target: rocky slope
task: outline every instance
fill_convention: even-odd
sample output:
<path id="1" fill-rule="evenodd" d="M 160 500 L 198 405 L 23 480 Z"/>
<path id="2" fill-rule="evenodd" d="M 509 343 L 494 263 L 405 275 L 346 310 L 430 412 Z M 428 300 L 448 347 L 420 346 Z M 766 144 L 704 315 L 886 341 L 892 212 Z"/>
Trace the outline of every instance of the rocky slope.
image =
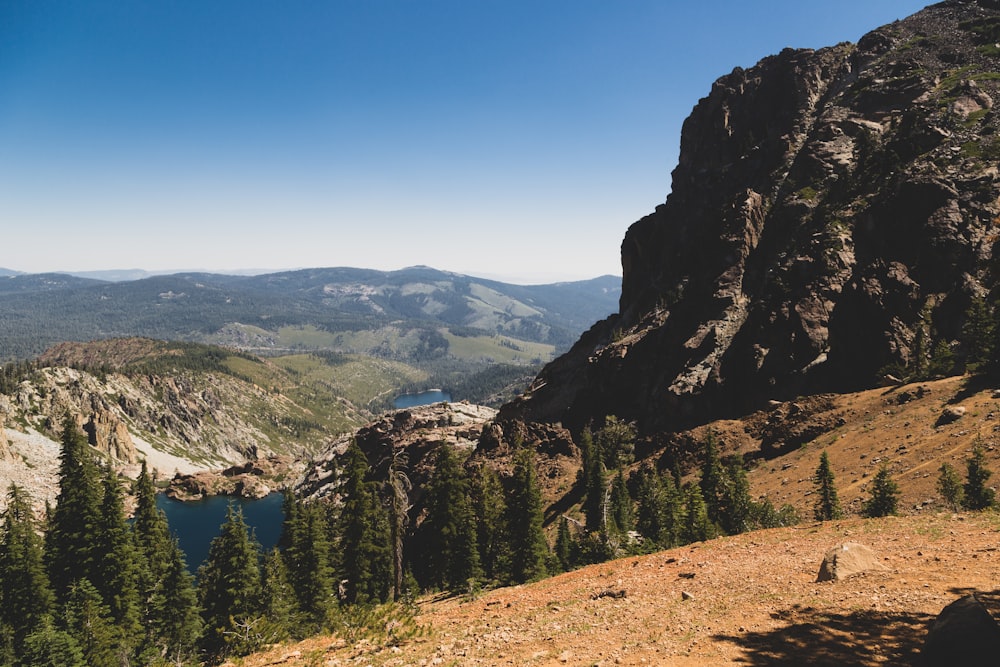
<path id="1" fill-rule="evenodd" d="M 63 417 L 71 415 L 103 458 L 127 474 L 135 473 L 143 460 L 161 476 L 179 475 L 177 495 L 194 497 L 200 493 L 240 493 L 257 496 L 264 491 L 252 472 L 261 466 L 271 471 L 266 477 L 297 476 L 292 459 L 319 451 L 337 434 L 341 416 L 360 424 L 370 417 L 343 399 L 332 404 L 319 400 L 316 405 L 297 402 L 292 392 L 284 393 L 279 389 L 301 381 L 260 359 L 232 356 L 222 349 L 159 342 L 146 339 L 121 339 L 83 344 L 64 344 L 53 348 L 28 369 L 10 393 L 0 393 L 0 485 L 5 489 L 11 481 L 27 487 L 37 502 L 52 500 Z M 253 463 L 247 470 L 231 469 L 216 478 L 185 475 Z"/>
<path id="2" fill-rule="evenodd" d="M 770 399 L 786 400 L 801 394 L 876 386 L 882 367 L 913 363 L 918 328 L 924 327 L 959 353 L 963 314 L 974 297 L 994 294 L 998 281 L 992 262 L 1000 217 L 1000 124 L 993 104 L 1000 96 L 1000 2 L 950 0 L 867 34 L 855 45 L 846 43 L 819 50 L 788 50 L 718 79 L 682 127 L 680 158 L 666 202 L 630 228 L 622 244 L 623 284 L 619 314 L 595 325 L 567 354 L 548 365 L 524 398 L 504 408 L 500 419 L 564 423 L 573 431 L 610 413 L 636 422 L 645 434 L 669 431 L 761 408 Z"/>

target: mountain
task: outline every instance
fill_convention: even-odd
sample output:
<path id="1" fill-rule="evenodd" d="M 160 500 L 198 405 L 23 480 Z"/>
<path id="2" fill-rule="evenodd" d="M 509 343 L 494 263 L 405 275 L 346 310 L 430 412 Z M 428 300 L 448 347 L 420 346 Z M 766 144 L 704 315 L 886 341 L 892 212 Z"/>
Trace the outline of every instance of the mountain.
<path id="1" fill-rule="evenodd" d="M 997 298 L 996 245 L 1000 220 L 1000 122 L 993 104 L 1000 96 L 1000 2 L 958 0 L 935 4 L 910 17 L 867 33 L 859 42 L 815 50 L 787 50 L 719 78 L 683 124 L 679 161 L 666 202 L 629 228 L 622 244 L 623 283 L 620 312 L 594 325 L 567 353 L 546 366 L 529 392 L 502 411 L 501 420 L 561 423 L 575 431 L 610 414 L 635 422 L 645 434 L 669 432 L 718 418 L 737 416 L 801 394 L 869 388 L 879 383 L 887 370 L 909 372 L 926 362 L 926 350 L 938 346 L 960 359 L 969 351 L 963 333 L 971 303 Z"/>
<path id="2" fill-rule="evenodd" d="M 433 355 L 448 347 L 443 332 L 465 337 L 481 335 L 508 337 L 515 348 L 520 341 L 549 347 L 542 353 L 527 344 L 524 358 L 547 358 L 553 348 L 566 349 L 589 323 L 617 309 L 621 281 L 611 275 L 587 281 L 528 286 L 514 285 L 419 267 L 389 272 L 348 268 L 311 269 L 253 276 L 188 273 L 114 282 L 56 274 L 20 275 L 0 279 L 0 312 L 4 313 L 5 325 L 0 332 L 0 360 L 26 359 L 39 354 L 54 343 L 131 336 L 223 344 L 263 352 L 309 349 L 348 350 L 400 355 Z M 401 352 L 391 347 L 409 332 L 414 349 Z M 359 332 L 377 332 L 361 341 Z"/>

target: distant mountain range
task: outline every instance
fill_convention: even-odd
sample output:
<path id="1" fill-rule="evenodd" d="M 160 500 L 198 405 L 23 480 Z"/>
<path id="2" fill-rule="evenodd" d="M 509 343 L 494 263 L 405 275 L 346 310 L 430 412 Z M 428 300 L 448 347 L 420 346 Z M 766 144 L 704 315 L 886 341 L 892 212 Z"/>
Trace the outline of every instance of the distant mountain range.
<path id="1" fill-rule="evenodd" d="M 546 357 L 571 345 L 592 323 L 617 311 L 621 279 L 614 276 L 545 285 L 516 285 L 421 267 L 390 271 L 340 267 L 307 269 L 258 275 L 183 273 L 121 280 L 133 271 L 102 272 L 80 275 L 56 273 L 26 274 L 0 268 L 0 362 L 31 358 L 57 342 L 93 340 L 129 336 L 222 344 L 260 352 L 316 349 L 369 353 L 412 360 L 439 353 L 448 346 L 445 336 L 472 337 L 487 335 L 509 338 L 506 347 L 518 350 L 524 343 L 544 346 L 550 352 L 542 355 L 530 345 L 523 346 L 526 357 Z M 360 332 L 381 332 L 362 336 Z"/>

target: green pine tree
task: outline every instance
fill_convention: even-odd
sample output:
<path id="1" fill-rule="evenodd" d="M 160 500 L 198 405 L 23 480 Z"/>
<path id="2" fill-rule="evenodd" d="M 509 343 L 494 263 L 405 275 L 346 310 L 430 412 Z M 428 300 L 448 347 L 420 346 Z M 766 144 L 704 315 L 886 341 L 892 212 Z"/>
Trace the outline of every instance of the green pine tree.
<path id="1" fill-rule="evenodd" d="M 564 516 L 560 518 L 558 526 L 557 537 L 554 550 L 557 561 L 561 571 L 569 571 L 573 565 L 573 539 L 570 531 L 568 519 Z"/>
<path id="2" fill-rule="evenodd" d="M 283 558 L 280 552 L 275 549 L 270 551 L 265 555 L 262 573 L 262 591 L 261 612 L 267 620 L 270 634 L 274 641 L 283 641 L 291 637 L 301 638 L 319 630 L 319 626 L 306 630 L 303 626 L 295 591 L 289 581 Z"/>
<path id="3" fill-rule="evenodd" d="M 687 489 L 685 497 L 683 541 L 687 543 L 709 540 L 715 536 L 715 527 L 708 514 L 707 505 L 703 498 L 700 486 L 692 484 Z"/>
<path id="4" fill-rule="evenodd" d="M 318 502 L 307 505 L 293 501 L 291 514 L 286 516 L 286 531 L 289 535 L 287 547 L 282 553 L 285 576 L 295 594 L 297 605 L 309 627 L 317 631 L 323 626 L 330 610 L 335 605 L 333 573 L 329 560 L 331 548 L 327 536 L 328 532 L 327 519 L 324 506 Z"/>
<path id="5" fill-rule="evenodd" d="M 629 494 L 623 471 L 620 467 L 611 484 L 609 500 L 609 517 L 613 530 L 621 536 L 634 529 L 634 515 L 633 502 Z"/>
<path id="6" fill-rule="evenodd" d="M 354 441 L 346 452 L 344 473 L 345 477 L 343 492 L 344 500 L 339 523 L 339 544 L 341 555 L 341 578 L 345 580 L 345 600 L 349 603 L 372 603 L 383 602 L 388 599 L 393 579 L 389 520 L 378 493 L 377 485 L 368 480 L 369 467 L 367 458 Z"/>
<path id="7" fill-rule="evenodd" d="M 508 516 L 507 523 L 509 534 L 511 554 L 511 577 L 514 582 L 521 583 L 538 579 L 546 575 L 546 564 L 548 549 L 543 529 L 543 511 L 540 491 L 534 466 L 533 452 L 526 448 L 520 448 L 515 455 L 513 475 L 507 505 Z"/>
<path id="8" fill-rule="evenodd" d="M 842 514 L 835 485 L 834 475 L 831 469 L 827 452 L 823 451 L 820 458 L 820 462 L 814 475 L 814 480 L 817 496 L 814 507 L 814 517 L 819 521 L 831 520 L 841 518 Z"/>
<path id="9" fill-rule="evenodd" d="M 976 511 L 990 508 L 994 503 L 995 492 L 987 486 L 987 481 L 993 475 L 986 465 L 985 452 L 978 436 L 970 457 L 967 461 L 967 481 L 963 487 L 964 497 L 963 505 L 965 509 Z"/>
<path id="10" fill-rule="evenodd" d="M 637 497 L 636 522 L 636 528 L 649 546 L 663 546 L 666 534 L 665 499 L 664 487 L 660 476 L 654 468 L 645 467 L 640 470 Z"/>
<path id="11" fill-rule="evenodd" d="M 684 520 L 685 492 L 676 482 L 676 474 L 663 475 L 661 479 L 663 487 L 663 505 L 662 514 L 664 523 L 659 544 L 666 548 L 676 546 L 681 543 Z"/>
<path id="12" fill-rule="evenodd" d="M 245 641 L 245 624 L 251 623 L 260 616 L 261 596 L 260 547 L 252 537 L 241 512 L 230 505 L 219 536 L 212 540 L 206 561 L 198 570 L 198 595 L 205 627 L 202 644 L 209 656 L 222 656 L 232 653 L 238 654 L 255 647 Z"/>
<path id="13" fill-rule="evenodd" d="M 494 470 L 486 466 L 480 466 L 473 471 L 470 482 L 470 493 L 477 531 L 477 541 L 480 563 L 486 579 L 495 582 L 504 581 L 510 579 L 510 552 L 506 519 L 507 511 L 503 486 Z"/>
<path id="14" fill-rule="evenodd" d="M 192 661 L 197 654 L 203 626 L 194 579 L 188 569 L 182 552 L 176 539 L 171 539 L 166 553 L 166 566 L 161 583 L 157 587 L 150 603 L 151 610 L 149 614 L 150 624 L 147 632 L 150 639 L 147 646 L 155 648 L 157 657 L 167 660 L 171 665 L 181 665 Z"/>
<path id="15" fill-rule="evenodd" d="M 83 652 L 73 637 L 67 632 L 56 628 L 50 618 L 45 617 L 41 625 L 26 637 L 22 654 L 16 667 L 92 667 L 85 661 Z"/>
<path id="16" fill-rule="evenodd" d="M 121 629 L 115 626 L 114 621 L 98 590 L 86 579 L 79 579 L 72 585 L 68 600 L 65 606 L 66 626 L 68 631 L 82 651 L 84 659 L 88 667 L 117 667 L 121 664 L 128 664 L 129 653 L 125 645 L 125 639 Z"/>
<path id="17" fill-rule="evenodd" d="M 965 354 L 966 366 L 973 371 L 983 369 L 989 362 L 993 348 L 994 340 L 994 327 L 993 316 L 987 303 L 983 297 L 977 296 L 972 299 L 969 307 L 965 313 L 965 322 L 962 329 L 962 344 Z"/>
<path id="18" fill-rule="evenodd" d="M 111 619 L 125 640 L 136 646 L 140 627 L 140 606 L 138 588 L 138 562 L 132 533 L 125 519 L 122 488 L 116 474 L 108 467 L 105 472 L 102 484 L 103 494 L 99 527 L 95 542 L 95 580 L 91 582 L 109 610 Z"/>
<path id="19" fill-rule="evenodd" d="M 427 555 L 428 568 L 427 579 L 430 585 L 454 591 L 463 590 L 468 586 L 470 581 L 477 581 L 483 577 L 480 567 L 475 519 L 472 506 L 468 481 L 453 452 L 449 446 L 443 445 L 438 448 L 434 472 L 427 488 L 426 504 L 427 514 L 421 528 L 423 546 Z"/>
<path id="20" fill-rule="evenodd" d="M 733 457 L 726 466 L 726 482 L 722 502 L 725 509 L 724 515 L 720 517 L 722 528 L 728 534 L 733 535 L 745 532 L 753 528 L 753 520 L 755 509 L 750 493 L 750 488 L 747 474 L 742 461 L 739 457 Z"/>
<path id="21" fill-rule="evenodd" d="M 43 560 L 42 542 L 37 532 L 38 525 L 34 518 L 29 493 L 11 483 L 7 497 L 7 506 L 3 514 L 3 522 L 0 534 L 0 623 L 11 632 L 12 649 L 16 653 L 21 653 L 27 636 L 48 622 L 54 610 L 55 599 L 50 587 Z"/>
<path id="22" fill-rule="evenodd" d="M 864 506 L 864 515 L 868 517 L 885 517 L 896 513 L 898 502 L 899 492 L 897 483 L 892 479 L 887 464 L 882 464 L 872 483 L 871 494 Z"/>
<path id="23" fill-rule="evenodd" d="M 964 495 L 963 483 L 960 476 L 955 468 L 951 464 L 946 462 L 941 465 L 937 482 L 937 489 L 949 507 L 954 511 L 959 509 L 963 505 Z"/>
<path id="24" fill-rule="evenodd" d="M 46 534 L 45 551 L 50 581 L 57 598 L 65 601 L 73 583 L 80 579 L 94 580 L 98 578 L 96 571 L 98 564 L 95 558 L 96 540 L 99 533 L 101 492 L 97 468 L 88 444 L 73 418 L 68 416 L 64 418 L 59 473 L 59 491 Z"/>
<path id="25" fill-rule="evenodd" d="M 706 506 L 709 518 L 713 522 L 721 525 L 725 523 L 725 518 L 729 509 L 725 504 L 729 491 L 726 470 L 722 463 L 716 442 L 714 433 L 710 430 L 707 434 L 703 444 L 704 448 L 703 461 L 699 483 L 701 494 Z"/>

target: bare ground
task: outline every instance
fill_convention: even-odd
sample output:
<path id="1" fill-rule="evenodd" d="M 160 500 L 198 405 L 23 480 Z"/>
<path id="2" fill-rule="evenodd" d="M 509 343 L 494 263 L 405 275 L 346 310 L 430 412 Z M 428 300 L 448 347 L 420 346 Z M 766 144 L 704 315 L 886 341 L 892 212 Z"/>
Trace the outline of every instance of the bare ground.
<path id="1" fill-rule="evenodd" d="M 965 514 L 948 511 L 935 489 L 939 466 L 948 461 L 964 476 L 964 463 L 976 439 L 983 443 L 991 469 L 1000 471 L 1000 449 L 995 442 L 1000 404 L 989 386 L 970 387 L 965 378 L 950 379 L 832 397 L 832 402 L 815 409 L 803 403 L 808 419 L 825 425 L 820 434 L 780 457 L 756 460 L 749 476 L 755 494 L 769 496 L 775 504 L 792 503 L 806 523 L 709 541 L 667 551 L 595 565 L 529 585 L 493 590 L 476 597 L 427 598 L 420 602 L 417 620 L 429 630 L 426 636 L 393 647 L 366 642 L 349 646 L 337 636 L 318 637 L 241 660 L 240 665 L 366 665 L 392 667 L 431 665 L 844 665 L 911 665 L 917 659 L 929 622 L 948 604 L 968 592 L 1000 593 L 1000 515 L 993 512 Z M 901 516 L 878 519 L 853 518 L 825 523 L 811 522 L 813 475 L 821 452 L 827 450 L 844 507 L 855 515 L 869 492 L 867 485 L 882 464 L 888 465 L 901 489 Z M 837 582 L 815 583 L 825 551 L 847 540 L 864 544 L 877 554 L 886 569 Z M 748 418 L 712 424 L 725 453 L 758 451 L 758 425 L 771 416 L 762 413 Z M 964 406 L 966 414 L 951 423 L 939 421 L 947 406 Z"/>
<path id="2" fill-rule="evenodd" d="M 366 642 L 349 648 L 338 637 L 318 637 L 294 646 L 283 646 L 239 662 L 247 667 L 267 665 L 642 665 L 908 665 L 916 659 L 929 622 L 948 604 L 969 591 L 996 592 L 1000 578 L 1000 516 L 994 513 L 960 514 L 940 513 L 881 519 L 852 519 L 756 532 L 591 566 L 529 585 L 493 590 L 475 598 L 464 596 L 420 601 L 418 621 L 429 629 L 429 635 L 392 648 Z M 865 543 L 881 558 L 886 569 L 835 582 L 815 583 L 824 552 L 845 541 Z"/>

